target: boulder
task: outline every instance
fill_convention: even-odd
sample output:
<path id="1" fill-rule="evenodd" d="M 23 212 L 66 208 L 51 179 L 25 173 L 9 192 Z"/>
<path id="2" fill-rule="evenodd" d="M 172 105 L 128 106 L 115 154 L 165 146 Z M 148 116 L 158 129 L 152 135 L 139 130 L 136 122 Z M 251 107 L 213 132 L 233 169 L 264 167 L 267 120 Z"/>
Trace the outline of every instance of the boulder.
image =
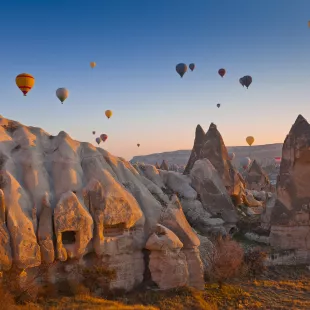
<path id="1" fill-rule="evenodd" d="M 182 242 L 179 239 L 172 231 L 161 225 L 157 225 L 157 229 L 150 237 L 146 244 L 146 249 L 151 250 L 149 267 L 153 281 L 158 285 L 160 289 L 168 289 L 185 286 L 188 282 L 189 276 L 187 260 L 185 254 L 180 251 L 183 246 Z"/>
<path id="2" fill-rule="evenodd" d="M 192 185 L 195 189 L 199 195 L 203 206 L 207 211 L 213 215 L 217 215 L 222 218 L 226 222 L 232 224 L 236 223 L 238 219 L 236 211 L 234 206 L 226 190 L 221 178 L 216 170 L 208 159 L 203 159 L 195 162 L 195 163 L 190 173 L 190 176 L 192 181 Z"/>

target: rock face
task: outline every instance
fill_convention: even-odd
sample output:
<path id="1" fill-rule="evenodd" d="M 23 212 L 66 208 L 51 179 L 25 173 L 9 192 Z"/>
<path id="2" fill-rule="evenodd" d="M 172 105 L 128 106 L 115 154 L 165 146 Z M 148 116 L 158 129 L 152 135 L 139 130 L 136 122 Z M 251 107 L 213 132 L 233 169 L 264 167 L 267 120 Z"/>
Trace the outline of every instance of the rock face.
<path id="1" fill-rule="evenodd" d="M 271 191 L 271 185 L 268 176 L 256 160 L 253 160 L 246 175 L 245 181 L 247 189 L 259 191 Z"/>
<path id="2" fill-rule="evenodd" d="M 234 206 L 219 175 L 211 163 L 208 159 L 205 159 L 196 161 L 190 173 L 191 178 L 193 186 L 197 192 L 200 196 L 203 207 L 214 216 L 217 215 L 225 221 L 229 225 L 234 226 L 238 219 L 236 211 Z"/>
<path id="3" fill-rule="evenodd" d="M 286 138 L 283 145 L 281 166 L 277 184 L 277 198 L 271 212 L 270 221 L 271 226 L 270 241 L 271 245 L 287 250 L 303 250 L 308 252 L 307 260 L 310 261 L 310 193 L 309 189 L 310 179 L 310 124 L 300 115 L 299 115 Z"/>
<path id="4" fill-rule="evenodd" d="M 194 165 L 197 160 L 205 158 L 209 160 L 217 171 L 221 178 L 225 187 L 230 195 L 241 197 L 245 193 L 243 193 L 245 185 L 240 175 L 234 167 L 229 159 L 227 150 L 222 137 L 217 128 L 212 122 L 206 135 L 200 125 L 197 126 L 194 144 L 190 158 L 185 169 L 184 174 L 189 174 Z"/>
<path id="5" fill-rule="evenodd" d="M 169 168 L 167 163 L 164 159 L 160 167 L 161 170 L 165 170 L 168 171 L 169 169 Z"/>
<path id="6" fill-rule="evenodd" d="M 186 200 L 189 206 L 193 205 L 209 216 L 197 199 L 197 193 L 191 185 L 191 178 L 172 171 L 158 170 L 150 165 L 146 165 L 133 167 L 130 163 L 88 143 L 82 143 L 72 140 L 64 131 L 55 136 L 51 136 L 40 128 L 28 127 L 0 116 L 0 271 L 9 270 L 12 266 L 18 268 L 27 276 L 36 267 L 43 263 L 51 264 L 50 277 L 52 281 L 57 282 L 58 278 L 72 278 L 71 268 L 72 262 L 91 267 L 96 263 L 116 271 L 116 278 L 110 282 L 110 288 L 130 290 L 143 281 L 145 270 L 149 269 L 154 280 L 160 288 L 170 288 L 187 284 L 203 290 L 203 269 L 199 249 L 199 239 L 187 221 L 182 209 L 181 201 Z M 151 251 L 149 265 L 145 257 L 145 247 Z"/>

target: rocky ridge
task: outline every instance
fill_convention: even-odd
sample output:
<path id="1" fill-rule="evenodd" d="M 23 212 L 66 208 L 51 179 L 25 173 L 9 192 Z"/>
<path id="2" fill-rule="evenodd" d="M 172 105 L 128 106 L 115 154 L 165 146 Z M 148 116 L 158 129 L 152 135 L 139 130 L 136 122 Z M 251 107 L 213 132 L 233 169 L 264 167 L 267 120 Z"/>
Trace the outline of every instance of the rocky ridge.
<path id="1" fill-rule="evenodd" d="M 196 228 L 201 234 L 216 233 L 226 234 L 235 224 L 237 220 L 233 205 L 220 176 L 208 159 L 197 160 L 188 176 L 177 172 L 157 169 L 151 165 L 133 167 L 130 163 L 88 143 L 74 141 L 66 132 L 61 132 L 56 136 L 51 136 L 40 128 L 28 126 L 0 117 L 0 217 L 1 221 L 0 270 L 5 271 L 13 267 L 20 270 L 20 277 L 28 276 L 32 269 L 42 264 L 52 264 L 49 280 L 54 282 L 69 277 L 72 264 L 91 266 L 95 264 L 102 264 L 108 268 L 116 270 L 116 279 L 111 281 L 110 288 L 130 290 L 144 281 L 145 271 L 149 270 L 153 282 L 160 288 L 168 288 L 187 285 L 202 289 L 204 285 L 203 276 L 204 267 L 200 254 L 200 238 L 207 244 L 206 237 L 199 237 L 190 225 Z"/>

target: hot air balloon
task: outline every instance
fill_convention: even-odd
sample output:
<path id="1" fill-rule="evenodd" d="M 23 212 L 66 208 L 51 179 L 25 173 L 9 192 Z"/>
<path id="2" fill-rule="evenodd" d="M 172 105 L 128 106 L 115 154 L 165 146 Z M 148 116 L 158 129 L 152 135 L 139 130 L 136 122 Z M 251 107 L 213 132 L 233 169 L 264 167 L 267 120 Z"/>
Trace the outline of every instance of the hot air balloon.
<path id="1" fill-rule="evenodd" d="M 27 73 L 22 73 L 18 75 L 17 75 L 15 80 L 17 85 L 19 89 L 23 92 L 24 96 L 31 90 L 35 83 L 35 78 L 31 75 Z"/>
<path id="2" fill-rule="evenodd" d="M 138 142 L 137 146 L 140 147 L 140 144 Z"/>
<path id="3" fill-rule="evenodd" d="M 223 78 L 226 73 L 226 70 L 223 68 L 222 68 L 218 70 L 218 74 Z"/>
<path id="4" fill-rule="evenodd" d="M 221 106 L 218 102 L 217 107 L 219 108 Z"/>
<path id="5" fill-rule="evenodd" d="M 112 115 L 113 114 L 111 110 L 107 110 L 106 109 L 105 114 L 107 116 L 108 120 Z"/>
<path id="6" fill-rule="evenodd" d="M 230 153 L 229 151 L 228 156 L 231 161 L 235 158 L 235 153 L 231 152 Z"/>
<path id="7" fill-rule="evenodd" d="M 192 62 L 189 66 L 189 67 L 192 72 L 195 68 L 195 64 L 193 63 Z"/>
<path id="8" fill-rule="evenodd" d="M 244 86 L 248 87 L 247 88 L 247 90 L 250 85 L 251 85 L 252 81 L 252 77 L 247 75 L 246 77 L 245 75 L 242 79 Z"/>
<path id="9" fill-rule="evenodd" d="M 101 143 L 101 139 L 98 137 L 95 139 L 98 145 Z"/>
<path id="10" fill-rule="evenodd" d="M 180 64 L 176 65 L 176 69 L 177 73 L 180 75 L 181 79 L 187 71 L 187 65 L 183 63 L 178 63 Z"/>
<path id="11" fill-rule="evenodd" d="M 249 166 L 251 161 L 249 157 L 245 157 L 241 159 L 240 163 L 241 165 L 244 169 L 245 171 Z"/>
<path id="12" fill-rule="evenodd" d="M 239 81 L 239 82 L 244 88 L 244 85 L 243 78 L 240 78 Z"/>
<path id="13" fill-rule="evenodd" d="M 91 69 L 92 67 L 93 69 L 96 65 L 96 62 L 90 62 Z"/>
<path id="14" fill-rule="evenodd" d="M 105 134 L 101 134 L 100 137 L 103 142 L 105 142 L 107 140 L 108 136 Z"/>
<path id="15" fill-rule="evenodd" d="M 246 141 L 250 147 L 254 142 L 254 140 L 255 140 L 253 136 L 248 136 L 247 138 L 246 136 Z"/>
<path id="16" fill-rule="evenodd" d="M 275 162 L 276 164 L 280 164 L 281 163 L 281 159 L 283 158 L 279 157 L 274 157 Z"/>
<path id="17" fill-rule="evenodd" d="M 94 136 L 96 132 L 94 131 L 92 131 L 92 133 Z"/>
<path id="18" fill-rule="evenodd" d="M 310 27 L 310 21 L 308 21 L 308 27 Z"/>
<path id="19" fill-rule="evenodd" d="M 69 95 L 69 91 L 65 88 L 58 88 L 56 92 L 56 95 L 63 105 L 63 102 L 67 99 Z"/>

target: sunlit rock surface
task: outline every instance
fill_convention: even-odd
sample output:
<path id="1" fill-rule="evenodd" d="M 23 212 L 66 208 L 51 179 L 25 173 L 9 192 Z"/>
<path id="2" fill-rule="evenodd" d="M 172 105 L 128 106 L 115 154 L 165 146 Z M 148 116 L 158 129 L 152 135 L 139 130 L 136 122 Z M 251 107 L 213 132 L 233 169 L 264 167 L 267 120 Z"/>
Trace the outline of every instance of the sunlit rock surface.
<path id="1" fill-rule="evenodd" d="M 310 174 L 310 124 L 300 115 L 299 115 L 286 138 L 283 145 L 281 166 L 277 184 L 277 198 L 271 212 L 270 219 L 271 228 L 270 241 L 272 246 L 287 250 L 302 250 L 307 251 L 306 260 L 310 261 Z"/>
<path id="2" fill-rule="evenodd" d="M 41 264 L 52 264 L 49 277 L 54 283 L 59 279 L 71 278 L 73 261 L 88 267 L 98 263 L 116 271 L 116 278 L 110 282 L 110 288 L 130 290 L 143 282 L 145 270 L 150 269 L 155 282 L 161 288 L 189 285 L 203 290 L 203 267 L 199 250 L 200 242 L 187 220 L 184 214 L 180 200 L 186 200 L 200 208 L 197 193 L 191 185 L 192 180 L 188 177 L 172 171 L 158 170 L 152 166 L 134 168 L 130 163 L 88 143 L 75 141 L 66 132 L 61 132 L 56 136 L 52 136 L 39 128 L 28 126 L 6 119 L 0 116 L 0 271 L 7 270 L 14 266 L 28 275 Z M 156 244 L 164 244 L 174 256 L 168 259 L 163 251 L 156 248 Z M 151 260 L 145 259 L 145 248 L 151 248 Z M 158 230 L 165 232 L 165 237 L 158 237 Z M 160 270 L 154 269 L 160 260 Z M 207 219 L 209 213 L 204 211 Z"/>

